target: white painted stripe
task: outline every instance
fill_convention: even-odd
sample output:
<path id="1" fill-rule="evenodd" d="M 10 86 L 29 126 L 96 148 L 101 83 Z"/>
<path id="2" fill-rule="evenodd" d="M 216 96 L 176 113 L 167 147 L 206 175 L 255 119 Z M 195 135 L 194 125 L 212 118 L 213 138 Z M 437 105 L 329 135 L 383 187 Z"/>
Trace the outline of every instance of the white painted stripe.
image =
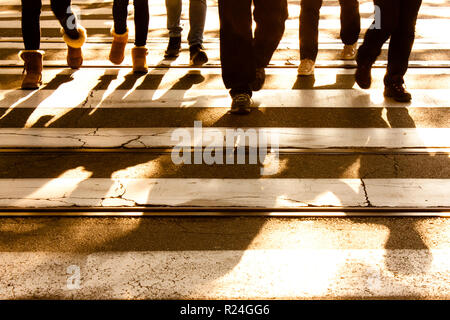
<path id="1" fill-rule="evenodd" d="M 450 249 L 415 250 L 411 249 L 322 249 L 318 250 L 304 249 L 293 249 L 273 250 L 213 250 L 102 252 L 87 254 L 75 253 L 27 252 L 0 252 L 0 268 L 4 271 L 0 281 L 0 299 L 38 298 L 101 299 L 279 299 L 373 297 L 400 297 L 446 299 L 450 298 Z M 68 273 L 68 266 L 75 266 L 80 272 L 79 288 L 74 287 L 75 282 L 71 282 L 73 271 Z"/>
<path id="2" fill-rule="evenodd" d="M 89 178 L 93 173 L 82 168 L 75 168 L 62 173 L 59 178 L 33 179 L 0 179 L 0 207 L 44 208 L 81 206 L 86 207 L 123 207 L 148 206 L 199 207 L 221 207 L 298 208 L 304 208 L 309 206 L 366 207 L 408 207 L 421 208 L 450 206 L 450 179 L 363 179 L 285 179 L 273 178 L 251 179 L 211 179 L 177 178 L 134 179 L 120 178 L 129 168 L 112 173 L 113 178 Z M 64 176 L 76 176 L 76 178 L 64 178 Z M 279 166 L 271 172 L 278 172 Z"/>
<path id="3" fill-rule="evenodd" d="M 203 128 L 203 138 L 200 142 L 201 134 L 196 134 L 193 127 L 186 128 L 113 128 L 109 129 L 81 128 L 0 128 L 0 147 L 7 148 L 115 148 L 123 147 L 132 148 L 168 147 L 181 146 L 189 147 L 194 146 L 222 147 L 227 133 L 233 134 L 233 128 L 215 128 L 207 127 Z M 450 147 L 450 128 L 252 128 L 243 128 L 248 133 L 252 134 L 248 129 L 254 130 L 254 136 L 268 137 L 268 145 L 273 147 L 277 145 L 283 148 L 320 148 L 363 147 L 396 148 Z M 258 142 L 250 139 L 245 146 L 258 147 Z M 240 146 L 246 142 L 234 142 Z"/>
<path id="4" fill-rule="evenodd" d="M 172 90 L 100 90 L 92 91 L 92 87 L 74 86 L 62 86 L 55 90 L 40 90 L 32 93 L 21 90 L 0 90 L 0 108 L 30 108 L 36 109 L 30 118 L 39 118 L 43 115 L 52 115 L 56 118 L 71 109 L 78 108 L 90 108 L 94 109 L 107 108 L 193 108 L 230 108 L 231 100 L 227 91 L 222 89 L 212 90 L 208 89 Z M 396 102 L 390 99 L 385 99 L 381 89 L 363 90 L 356 89 L 352 90 L 346 89 L 314 90 L 305 89 L 297 90 L 265 89 L 255 94 L 253 98 L 259 109 L 268 108 L 406 108 L 450 108 L 449 89 L 415 89 L 409 90 L 414 98 L 408 105 Z"/>

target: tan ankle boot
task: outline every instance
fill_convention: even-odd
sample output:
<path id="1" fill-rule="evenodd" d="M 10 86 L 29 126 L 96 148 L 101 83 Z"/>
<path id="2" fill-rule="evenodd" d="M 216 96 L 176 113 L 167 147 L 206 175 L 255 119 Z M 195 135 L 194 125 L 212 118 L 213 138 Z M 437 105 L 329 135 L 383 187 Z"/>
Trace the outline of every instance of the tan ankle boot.
<path id="1" fill-rule="evenodd" d="M 123 62 L 125 54 L 124 55 L 126 45 L 128 40 L 128 28 L 126 33 L 122 34 L 116 34 L 114 30 L 112 28 L 111 33 L 113 36 L 113 40 L 110 51 L 109 58 L 110 61 L 115 64 L 120 64 Z"/>
<path id="2" fill-rule="evenodd" d="M 24 66 L 26 74 L 22 82 L 21 89 L 36 89 L 40 87 L 42 76 L 43 60 L 43 56 L 44 52 L 39 50 L 24 50 L 19 52 L 19 56 L 24 62 Z"/>
<path id="3" fill-rule="evenodd" d="M 80 68 L 83 62 L 82 46 L 86 42 L 87 36 L 86 31 L 83 27 L 79 26 L 77 30 L 78 30 L 79 34 L 79 38 L 75 39 L 70 38 L 65 32 L 63 28 L 61 28 L 61 32 L 63 36 L 63 40 L 64 40 L 68 47 L 67 56 L 67 63 L 70 68 L 75 69 Z"/>
<path id="4" fill-rule="evenodd" d="M 132 48 L 132 52 L 133 72 L 136 73 L 147 73 L 148 69 L 146 58 L 148 51 L 146 47 L 144 46 L 136 47 L 136 46 Z"/>

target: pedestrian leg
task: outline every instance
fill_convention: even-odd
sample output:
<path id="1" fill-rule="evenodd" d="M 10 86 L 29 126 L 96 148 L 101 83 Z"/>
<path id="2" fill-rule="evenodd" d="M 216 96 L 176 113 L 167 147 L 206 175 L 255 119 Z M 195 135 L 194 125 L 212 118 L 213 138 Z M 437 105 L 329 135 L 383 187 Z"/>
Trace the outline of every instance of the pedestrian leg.
<path id="1" fill-rule="evenodd" d="M 230 94 L 233 99 L 232 108 L 232 112 L 241 113 L 248 113 L 250 108 L 252 91 L 250 87 L 251 82 L 255 80 L 256 64 L 253 51 L 253 42 L 251 0 L 219 0 L 220 36 L 220 54 L 222 74 L 222 78 L 227 89 L 230 89 Z"/>
<path id="2" fill-rule="evenodd" d="M 128 41 L 128 30 L 127 26 L 128 8 L 129 0 L 113 0 L 113 6 L 112 11 L 114 23 L 113 27 L 111 31 L 113 38 L 109 55 L 109 59 L 112 63 L 116 64 L 120 64 L 123 62 L 125 55 L 125 51 L 126 45 Z"/>
<path id="3" fill-rule="evenodd" d="M 61 32 L 64 41 L 67 45 L 67 65 L 73 69 L 77 69 L 82 66 L 83 60 L 82 47 L 86 41 L 87 37 L 86 30 L 80 25 L 79 25 L 77 20 L 71 9 L 71 0 L 50 0 L 52 10 L 59 21 L 61 25 Z"/>
<path id="4" fill-rule="evenodd" d="M 322 5 L 322 0 L 301 0 L 300 5 L 301 5 L 299 21 L 299 30 L 300 52 L 300 64 L 298 70 L 298 74 L 303 76 L 306 75 L 312 75 L 314 72 L 314 66 L 318 51 L 318 28 L 320 16 L 320 9 Z"/>
<path id="5" fill-rule="evenodd" d="M 21 18 L 22 30 L 22 34 L 25 50 L 21 50 L 19 53 L 19 57 L 24 63 L 25 76 L 22 80 L 21 89 L 37 89 L 41 85 L 43 62 L 43 56 L 44 52 L 40 50 L 40 17 L 42 4 L 40 0 L 21 0 L 22 11 Z"/>
<path id="6" fill-rule="evenodd" d="M 358 0 L 339 0 L 341 10 L 340 19 L 341 26 L 340 37 L 344 44 L 344 48 L 341 55 L 342 59 L 347 60 L 352 60 L 356 57 L 357 47 L 357 42 L 359 37 L 360 31 L 360 21 L 359 4 Z"/>
<path id="7" fill-rule="evenodd" d="M 190 0 L 189 11 L 190 30 L 189 32 L 188 39 L 190 55 L 190 64 L 193 66 L 200 66 L 204 64 L 209 60 L 203 46 L 203 35 L 206 18 L 207 6 L 206 0 Z"/>
<path id="8" fill-rule="evenodd" d="M 405 1 L 401 0 L 401 8 L 399 16 L 399 22 L 396 27 L 392 32 L 389 46 L 387 71 L 384 80 L 385 88 L 384 93 L 385 97 L 392 98 L 399 102 L 409 102 L 411 99 L 411 94 L 405 90 L 403 78 L 408 68 L 408 63 L 415 36 L 415 27 L 419 9 L 421 5 L 421 0 L 411 0 Z"/>
<path id="9" fill-rule="evenodd" d="M 134 14 L 135 34 L 136 32 L 135 41 L 135 45 L 132 49 L 132 53 L 133 73 L 147 73 L 148 69 L 147 60 L 148 49 L 146 47 L 149 23 L 149 11 L 148 0 L 134 0 Z"/>
<path id="10" fill-rule="evenodd" d="M 371 69 L 373 64 L 381 52 L 381 49 L 383 45 L 390 36 L 397 26 L 399 14 L 399 2 L 390 0 L 374 0 L 375 9 L 375 19 L 370 28 L 366 32 L 363 43 L 359 48 L 356 56 L 357 68 L 355 75 L 355 80 L 360 87 L 364 89 L 370 88 L 371 84 Z M 381 23 L 378 25 L 377 21 Z"/>
<path id="11" fill-rule="evenodd" d="M 166 9 L 167 15 L 167 28 L 169 31 L 169 41 L 168 46 L 165 52 L 165 58 L 174 58 L 178 57 L 181 47 L 181 37 L 182 27 L 180 26 L 180 22 L 182 10 L 182 0 L 165 0 Z"/>
<path id="12" fill-rule="evenodd" d="M 255 58 L 255 65 L 256 69 L 255 80 L 251 86 L 253 91 L 257 91 L 261 89 L 265 80 L 265 73 L 264 69 L 269 63 L 284 33 L 285 27 L 285 22 L 288 17 L 287 2 L 286 0 L 254 0 L 254 10 L 253 14 L 256 25 L 253 46 L 253 50 Z"/>

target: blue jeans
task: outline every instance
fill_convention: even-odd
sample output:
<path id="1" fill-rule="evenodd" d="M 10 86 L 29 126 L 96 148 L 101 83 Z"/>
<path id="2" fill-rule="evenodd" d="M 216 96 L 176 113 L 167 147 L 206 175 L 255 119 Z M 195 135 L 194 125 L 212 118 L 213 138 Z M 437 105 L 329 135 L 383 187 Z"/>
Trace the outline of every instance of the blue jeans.
<path id="1" fill-rule="evenodd" d="M 203 35 L 205 23 L 206 16 L 207 6 L 206 0 L 189 0 L 189 14 L 190 30 L 188 36 L 188 42 L 190 46 L 204 43 L 203 42 Z M 166 7 L 167 13 L 167 28 L 169 31 L 169 37 L 177 37 L 181 36 L 182 29 L 180 25 L 181 12 L 182 8 L 182 0 L 165 0 Z"/>

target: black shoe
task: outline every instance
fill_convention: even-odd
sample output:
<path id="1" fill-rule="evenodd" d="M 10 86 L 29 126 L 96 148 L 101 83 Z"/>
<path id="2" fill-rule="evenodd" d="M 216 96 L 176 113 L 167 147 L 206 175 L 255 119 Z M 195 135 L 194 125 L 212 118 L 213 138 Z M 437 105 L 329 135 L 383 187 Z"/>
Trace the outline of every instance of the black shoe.
<path id="1" fill-rule="evenodd" d="M 245 93 L 239 93 L 241 94 L 237 94 L 232 97 L 231 113 L 236 114 L 246 114 L 250 113 L 251 109 L 252 101 L 250 95 Z"/>
<path id="2" fill-rule="evenodd" d="M 196 45 L 192 45 L 189 49 L 190 53 L 190 65 L 193 66 L 200 66 L 208 62 L 208 58 L 206 52 L 205 52 L 203 47 L 200 43 Z"/>
<path id="3" fill-rule="evenodd" d="M 181 37 L 170 37 L 167 49 L 166 49 L 164 57 L 167 58 L 175 58 L 179 56 L 179 54 L 181 47 Z"/>
<path id="4" fill-rule="evenodd" d="M 255 79 L 250 85 L 252 91 L 258 91 L 263 87 L 265 80 L 265 69 L 263 68 L 257 68 L 256 71 L 256 75 Z"/>
<path id="5" fill-rule="evenodd" d="M 387 85 L 385 86 L 384 95 L 385 97 L 392 98 L 396 101 L 399 102 L 410 102 L 412 98 L 410 93 L 406 91 L 404 85 L 400 83 L 393 83 L 395 84 Z"/>
<path id="6" fill-rule="evenodd" d="M 370 88 L 371 84 L 371 65 L 363 64 L 357 64 L 357 69 L 355 73 L 355 80 L 359 87 L 363 89 L 366 89 Z"/>

